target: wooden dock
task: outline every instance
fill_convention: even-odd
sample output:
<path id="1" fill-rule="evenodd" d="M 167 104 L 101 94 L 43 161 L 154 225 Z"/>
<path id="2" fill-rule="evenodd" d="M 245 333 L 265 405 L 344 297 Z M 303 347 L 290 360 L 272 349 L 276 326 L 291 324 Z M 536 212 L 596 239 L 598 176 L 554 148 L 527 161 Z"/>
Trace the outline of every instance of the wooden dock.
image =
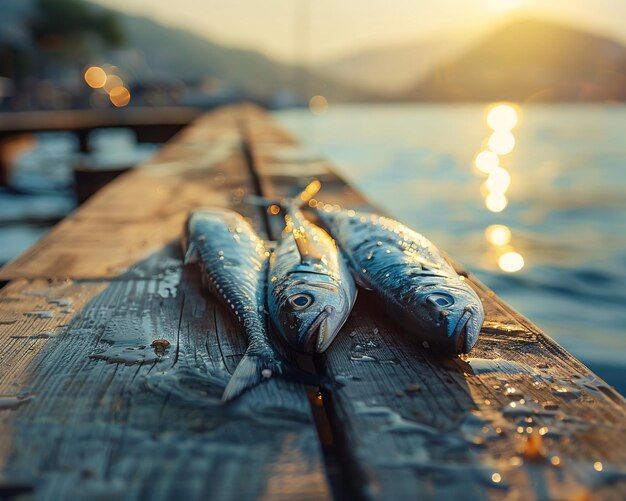
<path id="1" fill-rule="evenodd" d="M 76 134 L 79 142 L 79 151 L 89 152 L 89 136 L 95 129 L 122 128 L 131 128 L 135 134 L 138 142 L 165 142 L 184 127 L 201 112 L 199 108 L 171 106 L 167 107 L 141 108 L 133 107 L 119 109 L 54 111 L 0 112 L 0 185 L 8 184 L 12 150 L 19 150 L 25 138 L 35 132 L 72 132 Z"/>
<path id="2" fill-rule="evenodd" d="M 201 290 L 196 265 L 182 267 L 179 241 L 187 211 L 201 205 L 229 206 L 249 217 L 264 236 L 276 238 L 281 223 L 250 202 L 249 194 L 276 198 L 293 195 L 315 176 L 323 182 L 322 201 L 367 210 L 369 203 L 334 173 L 330 164 L 303 150 L 259 108 L 241 105 L 202 115 L 178 134 L 150 162 L 118 178 L 50 232 L 42 241 L 0 271 L 0 361 L 0 498 L 49 499 L 393 499 L 620 500 L 626 498 L 626 401 L 561 347 L 459 266 L 483 299 L 487 317 L 480 339 L 470 357 L 438 357 L 379 311 L 374 296 L 362 292 L 348 323 L 324 356 L 297 361 L 338 383 L 322 392 L 274 377 L 226 407 L 219 403 L 220 393 L 246 347 L 229 313 Z"/>

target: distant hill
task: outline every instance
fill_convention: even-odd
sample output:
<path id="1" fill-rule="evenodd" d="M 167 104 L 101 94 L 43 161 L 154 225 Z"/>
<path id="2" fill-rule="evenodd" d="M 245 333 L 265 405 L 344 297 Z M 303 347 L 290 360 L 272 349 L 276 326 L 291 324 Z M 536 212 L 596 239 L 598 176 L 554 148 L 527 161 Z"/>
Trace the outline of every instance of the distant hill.
<path id="1" fill-rule="evenodd" d="M 254 97 L 265 98 L 270 97 L 281 91 L 292 90 L 301 99 L 308 99 L 312 95 L 321 94 L 333 100 L 360 100 L 369 98 L 370 94 L 360 90 L 351 85 L 343 84 L 300 66 L 293 66 L 275 61 L 255 51 L 227 47 L 182 29 L 165 26 L 147 18 L 118 14 L 127 35 L 127 46 L 138 49 L 147 65 L 146 71 L 163 78 L 198 80 L 208 76 L 222 80 Z"/>
<path id="2" fill-rule="evenodd" d="M 423 77 L 439 63 L 457 53 L 460 45 L 457 38 L 453 39 L 449 38 L 433 39 L 411 44 L 398 45 L 364 50 L 318 64 L 317 68 L 321 73 L 333 78 L 347 85 L 358 85 L 373 92 L 391 95 L 405 92 L 413 86 L 417 80 Z"/>
<path id="3" fill-rule="evenodd" d="M 400 96 L 401 100 L 426 101 L 575 101 L 626 100 L 626 47 L 613 40 L 570 27 L 537 20 L 525 20 L 513 23 L 496 31 L 462 55 L 439 66 L 423 79 L 407 94 Z"/>

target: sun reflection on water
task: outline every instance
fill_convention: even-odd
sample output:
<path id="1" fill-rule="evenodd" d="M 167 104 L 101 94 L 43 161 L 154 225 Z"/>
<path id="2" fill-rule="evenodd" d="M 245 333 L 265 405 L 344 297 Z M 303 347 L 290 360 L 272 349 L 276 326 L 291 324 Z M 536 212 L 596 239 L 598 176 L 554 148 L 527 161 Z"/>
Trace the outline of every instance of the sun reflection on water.
<path id="1" fill-rule="evenodd" d="M 506 195 L 512 180 L 509 171 L 501 158 L 511 153 L 515 147 L 516 143 L 512 130 L 518 125 L 520 116 L 519 108 L 510 104 L 503 103 L 488 106 L 485 115 L 486 124 L 492 131 L 487 140 L 487 148 L 477 154 L 474 164 L 479 174 L 488 176 L 481 188 L 481 193 L 484 198 L 485 207 L 492 213 L 500 213 L 507 208 L 509 201 Z M 511 246 L 512 232 L 505 224 L 494 224 L 487 227 L 485 231 L 485 238 L 494 249 L 497 265 L 502 271 L 513 273 L 522 269 L 525 263 L 522 255 Z"/>
<path id="2" fill-rule="evenodd" d="M 505 155 L 510 153 L 514 149 L 515 145 L 515 139 L 513 135 L 510 131 L 504 130 L 496 130 L 490 137 L 488 141 L 489 148 L 495 153 L 499 155 Z"/>
<path id="3" fill-rule="evenodd" d="M 507 170 L 501 167 L 497 167 L 492 170 L 487 179 L 485 185 L 487 189 L 490 194 L 499 195 L 504 195 L 509 187 L 511 181 L 511 177 Z"/>
<path id="4" fill-rule="evenodd" d="M 516 272 L 520 270 L 524 267 L 524 261 L 523 256 L 519 253 L 514 251 L 510 251 L 501 255 L 498 260 L 498 264 L 501 269 L 506 272 Z"/>
<path id="5" fill-rule="evenodd" d="M 477 169 L 483 173 L 488 174 L 492 171 L 499 165 L 499 160 L 498 155 L 491 151 L 487 150 L 479 153 L 475 160 L 475 165 Z"/>
<path id="6" fill-rule="evenodd" d="M 486 228 L 485 233 L 486 239 L 492 244 L 498 246 L 502 246 L 506 245 L 510 242 L 511 238 L 511 231 L 506 225 L 496 224 L 495 225 L 491 225 Z"/>
<path id="7" fill-rule="evenodd" d="M 517 110 L 513 106 L 506 104 L 502 104 L 491 107 L 487 114 L 487 124 L 495 131 L 499 130 L 504 131 L 509 131 L 517 125 L 519 119 Z"/>
<path id="8" fill-rule="evenodd" d="M 501 194 L 488 194 L 485 199 L 485 205 L 488 210 L 492 212 L 497 213 L 501 212 L 508 206 L 508 201 L 507 197 Z"/>

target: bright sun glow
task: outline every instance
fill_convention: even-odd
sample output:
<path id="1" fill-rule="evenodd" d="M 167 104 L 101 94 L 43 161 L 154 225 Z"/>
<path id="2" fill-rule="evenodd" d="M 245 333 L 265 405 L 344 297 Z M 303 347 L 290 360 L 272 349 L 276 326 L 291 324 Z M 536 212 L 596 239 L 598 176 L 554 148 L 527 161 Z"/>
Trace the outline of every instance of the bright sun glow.
<path id="1" fill-rule="evenodd" d="M 510 11 L 519 8 L 523 5 L 523 0 L 488 0 L 488 3 L 491 8 L 498 11 Z"/>

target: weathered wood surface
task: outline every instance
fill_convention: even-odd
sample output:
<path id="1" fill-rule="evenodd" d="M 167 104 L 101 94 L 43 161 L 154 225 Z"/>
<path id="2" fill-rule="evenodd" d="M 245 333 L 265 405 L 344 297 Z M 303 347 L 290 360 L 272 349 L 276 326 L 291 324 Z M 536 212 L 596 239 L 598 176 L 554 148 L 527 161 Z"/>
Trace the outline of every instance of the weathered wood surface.
<path id="1" fill-rule="evenodd" d="M 204 115 L 183 131 L 145 166 L 117 179 L 24 255 L 0 271 L 0 280 L 11 282 L 0 291 L 0 472 L 0 496 L 26 493 L 42 499 L 104 497 L 138 499 L 324 499 L 330 496 L 372 499 L 622 499 L 626 496 L 626 406 L 623 398 L 470 275 L 485 304 L 488 319 L 472 356 L 439 358 L 380 311 L 372 294 L 361 293 L 352 317 L 327 353 L 313 360 L 319 373 L 340 382 L 309 403 L 302 386 L 274 378 L 226 408 L 217 404 L 218 396 L 246 345 L 227 313 L 200 289 L 195 267 L 182 268 L 178 241 L 187 210 L 200 205 L 230 205 L 251 218 L 259 230 L 276 237 L 283 223 L 246 202 L 250 193 L 276 199 L 295 194 L 312 176 L 322 180 L 321 201 L 357 208 L 371 207 L 365 199 L 336 175 L 329 164 L 301 148 L 257 108 L 241 106 Z M 170 341 L 164 352 L 149 345 L 157 338 Z M 325 469 L 340 478 L 330 489 Z"/>
<path id="2" fill-rule="evenodd" d="M 438 358 L 411 335 L 410 329 L 399 327 L 381 313 L 374 295 L 361 292 L 351 318 L 329 350 L 315 361 L 320 373 L 344 382 L 342 388 L 323 392 L 324 402 L 353 491 L 367 498 L 390 499 L 430 498 L 435 499 L 624 499 L 626 495 L 626 401 L 525 318 L 502 302 L 497 296 L 470 274 L 467 278 L 478 291 L 485 306 L 486 320 L 479 342 L 469 357 Z M 264 197 L 278 200 L 297 194 L 313 176 L 324 180 L 318 198 L 325 203 L 367 209 L 367 201 L 334 174 L 328 165 L 298 147 L 290 136 L 259 114 L 247 122 L 247 136 Z M 459 265 L 455 265 L 460 274 L 468 275 Z"/>
<path id="3" fill-rule="evenodd" d="M 231 205 L 252 219 L 263 231 L 262 216 L 258 208 L 241 205 L 252 184 L 233 112 L 226 110 L 197 121 L 145 166 L 119 179 L 52 231 L 41 243 L 2 271 L 3 280 L 12 280 L 0 292 L 0 473 L 0 498 L 26 493 L 40 499 L 326 499 L 329 495 L 319 441 L 305 387 L 276 378 L 254 389 L 230 406 L 222 406 L 218 399 L 246 346 L 230 315 L 200 288 L 196 267 L 182 268 L 179 241 L 187 211 L 199 205 Z"/>

